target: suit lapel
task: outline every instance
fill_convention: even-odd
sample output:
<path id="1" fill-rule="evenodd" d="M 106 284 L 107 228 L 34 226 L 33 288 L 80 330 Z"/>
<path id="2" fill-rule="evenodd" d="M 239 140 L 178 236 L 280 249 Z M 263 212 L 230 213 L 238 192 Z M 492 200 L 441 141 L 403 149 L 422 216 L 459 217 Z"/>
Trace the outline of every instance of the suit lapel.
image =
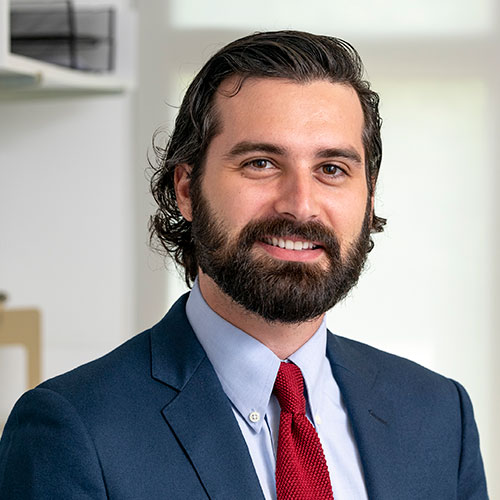
<path id="1" fill-rule="evenodd" d="M 185 315 L 185 305 L 186 295 L 173 306 L 166 317 L 153 330 L 151 335 L 152 363 L 152 374 L 154 378 L 174 388 L 179 393 L 163 407 L 163 415 L 185 452 L 196 471 L 207 493 L 210 498 L 225 499 L 245 498 L 263 500 L 264 498 L 248 449 L 232 411 L 231 405 L 223 390 L 212 366 L 189 324 Z"/>
<path id="2" fill-rule="evenodd" d="M 327 352 L 332 368 L 333 375 L 339 386 L 350 420 L 362 463 L 368 495 L 371 500 L 394 498 L 408 498 L 407 477 L 407 464 L 402 452 L 400 437 L 401 430 L 399 425 L 396 406 L 390 391 L 375 365 L 369 357 L 364 355 L 354 347 L 357 343 L 328 334 Z"/>
<path id="3" fill-rule="evenodd" d="M 151 331 L 152 377 L 176 390 L 177 395 L 163 407 L 164 418 L 174 433 L 196 471 L 209 497 L 220 499 L 246 498 L 264 500 L 263 494 L 245 442 L 232 411 L 231 406 L 210 363 L 190 326 L 185 314 L 186 295 L 175 304 L 167 316 Z M 400 437 L 402 430 L 398 421 L 398 408 L 390 389 L 390 381 L 384 380 L 370 356 L 364 355 L 355 342 L 328 334 L 327 352 L 335 379 L 339 386 L 351 423 L 362 463 L 369 500 L 384 500 L 388 498 L 408 498 L 407 477 L 407 464 L 401 449 Z"/>

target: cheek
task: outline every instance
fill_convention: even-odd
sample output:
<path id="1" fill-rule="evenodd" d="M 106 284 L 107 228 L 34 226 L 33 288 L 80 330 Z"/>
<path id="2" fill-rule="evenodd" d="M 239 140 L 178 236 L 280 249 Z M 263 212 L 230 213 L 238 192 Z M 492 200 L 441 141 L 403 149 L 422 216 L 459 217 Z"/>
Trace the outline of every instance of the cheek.
<path id="1" fill-rule="evenodd" d="M 329 223 L 333 228 L 339 239 L 342 247 L 345 247 L 358 238 L 362 227 L 365 216 L 367 204 L 367 191 L 363 197 L 362 195 L 354 197 L 349 196 L 339 197 L 331 201 L 328 208 L 329 218 Z"/>
<path id="2" fill-rule="evenodd" d="M 213 191 L 210 196 L 212 206 L 216 212 L 221 217 L 232 227 L 236 229 L 240 229 L 246 225 L 249 221 L 266 216 L 270 205 L 267 199 L 265 190 L 248 187 L 226 186 L 220 185 L 218 189 Z"/>

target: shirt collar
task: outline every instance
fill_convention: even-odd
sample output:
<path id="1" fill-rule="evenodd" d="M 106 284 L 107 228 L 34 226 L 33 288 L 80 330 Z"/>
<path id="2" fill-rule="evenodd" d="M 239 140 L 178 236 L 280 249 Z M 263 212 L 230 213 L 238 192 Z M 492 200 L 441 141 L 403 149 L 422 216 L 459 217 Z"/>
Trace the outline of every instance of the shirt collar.
<path id="1" fill-rule="evenodd" d="M 322 400 L 323 384 L 325 379 L 322 375 L 325 368 L 325 363 L 329 365 L 328 359 L 326 357 L 326 349 L 327 337 L 326 320 L 324 319 L 316 332 L 304 345 L 291 355 L 288 359 L 298 366 L 301 370 L 304 379 L 309 407 L 311 412 L 310 416 L 314 425 L 316 415 L 322 411 L 320 407 Z M 331 369 L 328 365 L 330 371 Z"/>
<path id="2" fill-rule="evenodd" d="M 209 307 L 202 295 L 196 279 L 186 305 L 186 314 L 193 329 L 215 370 L 224 391 L 236 409 L 251 428 L 258 432 L 262 427 L 276 377 L 281 361 L 271 350 L 254 338 L 225 320 Z M 313 419 L 317 408 L 315 401 L 321 401 L 321 368 L 326 359 L 326 324 L 324 319 L 319 328 L 309 341 L 288 358 L 302 369 Z"/>

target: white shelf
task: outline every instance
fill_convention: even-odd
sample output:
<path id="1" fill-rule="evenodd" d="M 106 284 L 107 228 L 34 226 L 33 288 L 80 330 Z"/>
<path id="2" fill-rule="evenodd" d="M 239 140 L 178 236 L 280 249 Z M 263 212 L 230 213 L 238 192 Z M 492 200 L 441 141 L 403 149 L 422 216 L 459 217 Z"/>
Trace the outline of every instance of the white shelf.
<path id="1" fill-rule="evenodd" d="M 0 0 L 0 98 L 12 96 L 41 96 L 102 94 L 119 93 L 131 87 L 129 83 L 122 79 L 112 76 L 75 70 L 10 53 L 10 41 L 9 18 L 10 4 L 9 0 Z"/>
<path id="2" fill-rule="evenodd" d="M 0 61 L 0 92 L 14 92 L 18 93 L 39 92 L 86 93 L 90 94 L 103 93 L 118 93 L 124 91 L 128 86 L 126 82 L 115 77 L 78 71 L 35 60 L 15 54 L 6 54 L 4 61 Z"/>

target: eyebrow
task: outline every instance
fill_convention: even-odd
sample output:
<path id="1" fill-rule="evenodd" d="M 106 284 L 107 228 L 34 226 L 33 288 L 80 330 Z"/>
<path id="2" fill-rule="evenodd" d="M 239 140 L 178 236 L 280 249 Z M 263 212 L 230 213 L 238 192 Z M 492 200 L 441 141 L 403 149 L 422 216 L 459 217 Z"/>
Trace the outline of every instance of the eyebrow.
<path id="1" fill-rule="evenodd" d="M 348 159 L 360 165 L 362 164 L 362 160 L 360 154 L 356 150 L 349 148 L 328 148 L 320 150 L 316 153 L 316 157 L 321 158 L 330 158 L 339 157 Z"/>
<path id="2" fill-rule="evenodd" d="M 286 155 L 286 149 L 272 143 L 258 142 L 243 141 L 238 143 L 230 150 L 228 154 L 224 155 L 226 159 L 231 159 L 248 153 L 255 152 L 263 152 L 278 155 Z"/>
<path id="3" fill-rule="evenodd" d="M 223 156 L 225 159 L 231 159 L 248 153 L 261 152 L 283 156 L 287 154 L 287 149 L 272 143 L 246 141 L 242 141 L 233 146 L 229 152 Z M 362 165 L 362 160 L 360 154 L 355 150 L 351 148 L 340 148 L 333 147 L 318 150 L 315 155 L 318 158 L 345 158 L 350 160 L 357 164 Z"/>

